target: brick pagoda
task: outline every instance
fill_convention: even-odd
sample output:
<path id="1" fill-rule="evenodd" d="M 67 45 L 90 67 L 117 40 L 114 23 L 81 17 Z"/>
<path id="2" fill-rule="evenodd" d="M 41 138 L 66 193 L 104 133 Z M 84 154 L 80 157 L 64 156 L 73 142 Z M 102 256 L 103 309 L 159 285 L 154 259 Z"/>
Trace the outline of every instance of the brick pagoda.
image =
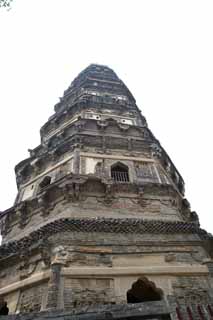
<path id="1" fill-rule="evenodd" d="M 0 314 L 5 314 L 6 303 L 12 318 L 19 312 L 23 318 L 29 319 L 29 312 L 36 318 L 95 319 L 170 319 L 174 320 L 201 319 L 213 319 L 213 287 L 212 236 L 200 228 L 197 213 L 191 211 L 190 205 L 184 194 L 184 180 L 166 152 L 152 133 L 133 96 L 127 87 L 109 67 L 92 64 L 80 73 L 74 80 L 54 108 L 55 112 L 41 128 L 41 144 L 31 151 L 29 157 L 18 164 L 15 169 L 18 189 L 18 193 L 14 206 L 0 214 L 2 241 L 0 252 Z"/>

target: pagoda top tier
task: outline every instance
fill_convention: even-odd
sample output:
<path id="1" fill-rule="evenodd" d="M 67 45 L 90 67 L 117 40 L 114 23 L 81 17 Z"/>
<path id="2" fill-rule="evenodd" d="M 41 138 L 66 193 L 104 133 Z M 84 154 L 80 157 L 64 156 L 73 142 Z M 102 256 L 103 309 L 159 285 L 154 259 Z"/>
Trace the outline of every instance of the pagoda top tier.
<path id="1" fill-rule="evenodd" d="M 62 98 L 60 98 L 60 102 L 56 104 L 54 109 L 56 113 L 60 113 L 69 108 L 78 102 L 92 100 L 101 103 L 111 104 L 114 103 L 125 106 L 129 106 L 131 108 L 136 107 L 134 97 L 124 83 L 121 81 L 113 70 L 106 66 L 94 64 L 91 64 L 85 69 L 73 80 L 71 84 L 65 92 Z"/>
<path id="2" fill-rule="evenodd" d="M 125 84 L 118 77 L 112 69 L 106 66 L 94 64 L 91 64 L 76 77 L 60 99 L 60 100 L 54 107 L 55 112 L 41 128 L 40 132 L 42 141 L 46 139 L 45 137 L 49 135 L 50 131 L 55 127 L 59 128 L 60 124 L 61 123 L 68 118 L 78 117 L 78 116 L 82 117 L 82 113 L 86 110 L 96 109 L 100 113 L 110 112 L 111 114 L 115 113 L 120 116 L 130 115 L 137 119 L 137 124 L 142 127 L 147 126 L 145 117 L 141 114 L 141 110 L 137 107 L 135 99 Z"/>

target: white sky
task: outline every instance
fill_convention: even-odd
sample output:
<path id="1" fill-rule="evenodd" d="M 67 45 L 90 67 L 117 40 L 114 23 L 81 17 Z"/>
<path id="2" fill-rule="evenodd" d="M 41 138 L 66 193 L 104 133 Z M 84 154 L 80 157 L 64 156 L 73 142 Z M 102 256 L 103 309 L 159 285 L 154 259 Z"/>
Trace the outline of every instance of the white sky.
<path id="1" fill-rule="evenodd" d="M 11 11 L 0 10 L 0 91 L 1 123 L 0 128 L 1 146 L 0 169 L 0 211 L 12 206 L 16 193 L 14 166 L 28 156 L 27 148 L 33 148 L 39 144 L 39 129 L 53 112 L 54 105 L 76 75 L 91 63 L 105 64 L 112 68 L 130 89 L 148 122 L 150 128 L 166 150 L 185 180 L 186 186 L 186 196 L 191 203 L 192 208 L 199 214 L 202 227 L 213 233 L 213 201 L 212 186 L 213 178 L 212 121 L 213 89 L 213 2 L 204 0 L 197 1 L 183 0 L 176 1 L 152 0 L 83 0 L 14 0 Z"/>

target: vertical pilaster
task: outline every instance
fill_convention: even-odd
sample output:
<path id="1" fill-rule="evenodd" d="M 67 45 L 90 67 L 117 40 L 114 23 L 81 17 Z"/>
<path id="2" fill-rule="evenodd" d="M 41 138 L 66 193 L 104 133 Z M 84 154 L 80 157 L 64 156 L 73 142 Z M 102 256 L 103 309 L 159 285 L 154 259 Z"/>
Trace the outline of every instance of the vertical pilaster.
<path id="1" fill-rule="evenodd" d="M 63 280 L 61 276 L 61 269 L 63 265 L 62 263 L 58 262 L 51 264 L 51 273 L 48 285 L 47 303 L 46 308 L 47 309 L 63 309 Z"/>
<path id="2" fill-rule="evenodd" d="M 79 174 L 80 172 L 80 150 L 79 148 L 75 148 L 74 150 L 73 163 L 73 173 L 75 174 Z"/>

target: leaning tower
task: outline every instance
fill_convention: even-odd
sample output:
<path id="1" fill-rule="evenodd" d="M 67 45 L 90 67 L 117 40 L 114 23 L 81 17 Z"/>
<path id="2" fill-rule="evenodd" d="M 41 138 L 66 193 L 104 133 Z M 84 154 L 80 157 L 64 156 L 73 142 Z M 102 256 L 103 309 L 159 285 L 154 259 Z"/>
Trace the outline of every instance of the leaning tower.
<path id="1" fill-rule="evenodd" d="M 18 190 L 18 194 L 14 206 L 0 214 L 1 224 L 2 244 L 0 248 L 0 315 L 6 302 L 11 314 L 17 314 L 27 320 L 30 312 L 37 318 L 93 319 L 170 319 L 174 320 L 213 319 L 213 267 L 212 236 L 200 228 L 197 214 L 191 211 L 189 203 L 184 195 L 184 180 L 166 152 L 150 130 L 133 96 L 127 87 L 109 67 L 92 64 L 80 73 L 74 80 L 54 108 L 55 112 L 40 129 L 41 144 L 29 152 L 30 156 L 15 167 Z"/>

